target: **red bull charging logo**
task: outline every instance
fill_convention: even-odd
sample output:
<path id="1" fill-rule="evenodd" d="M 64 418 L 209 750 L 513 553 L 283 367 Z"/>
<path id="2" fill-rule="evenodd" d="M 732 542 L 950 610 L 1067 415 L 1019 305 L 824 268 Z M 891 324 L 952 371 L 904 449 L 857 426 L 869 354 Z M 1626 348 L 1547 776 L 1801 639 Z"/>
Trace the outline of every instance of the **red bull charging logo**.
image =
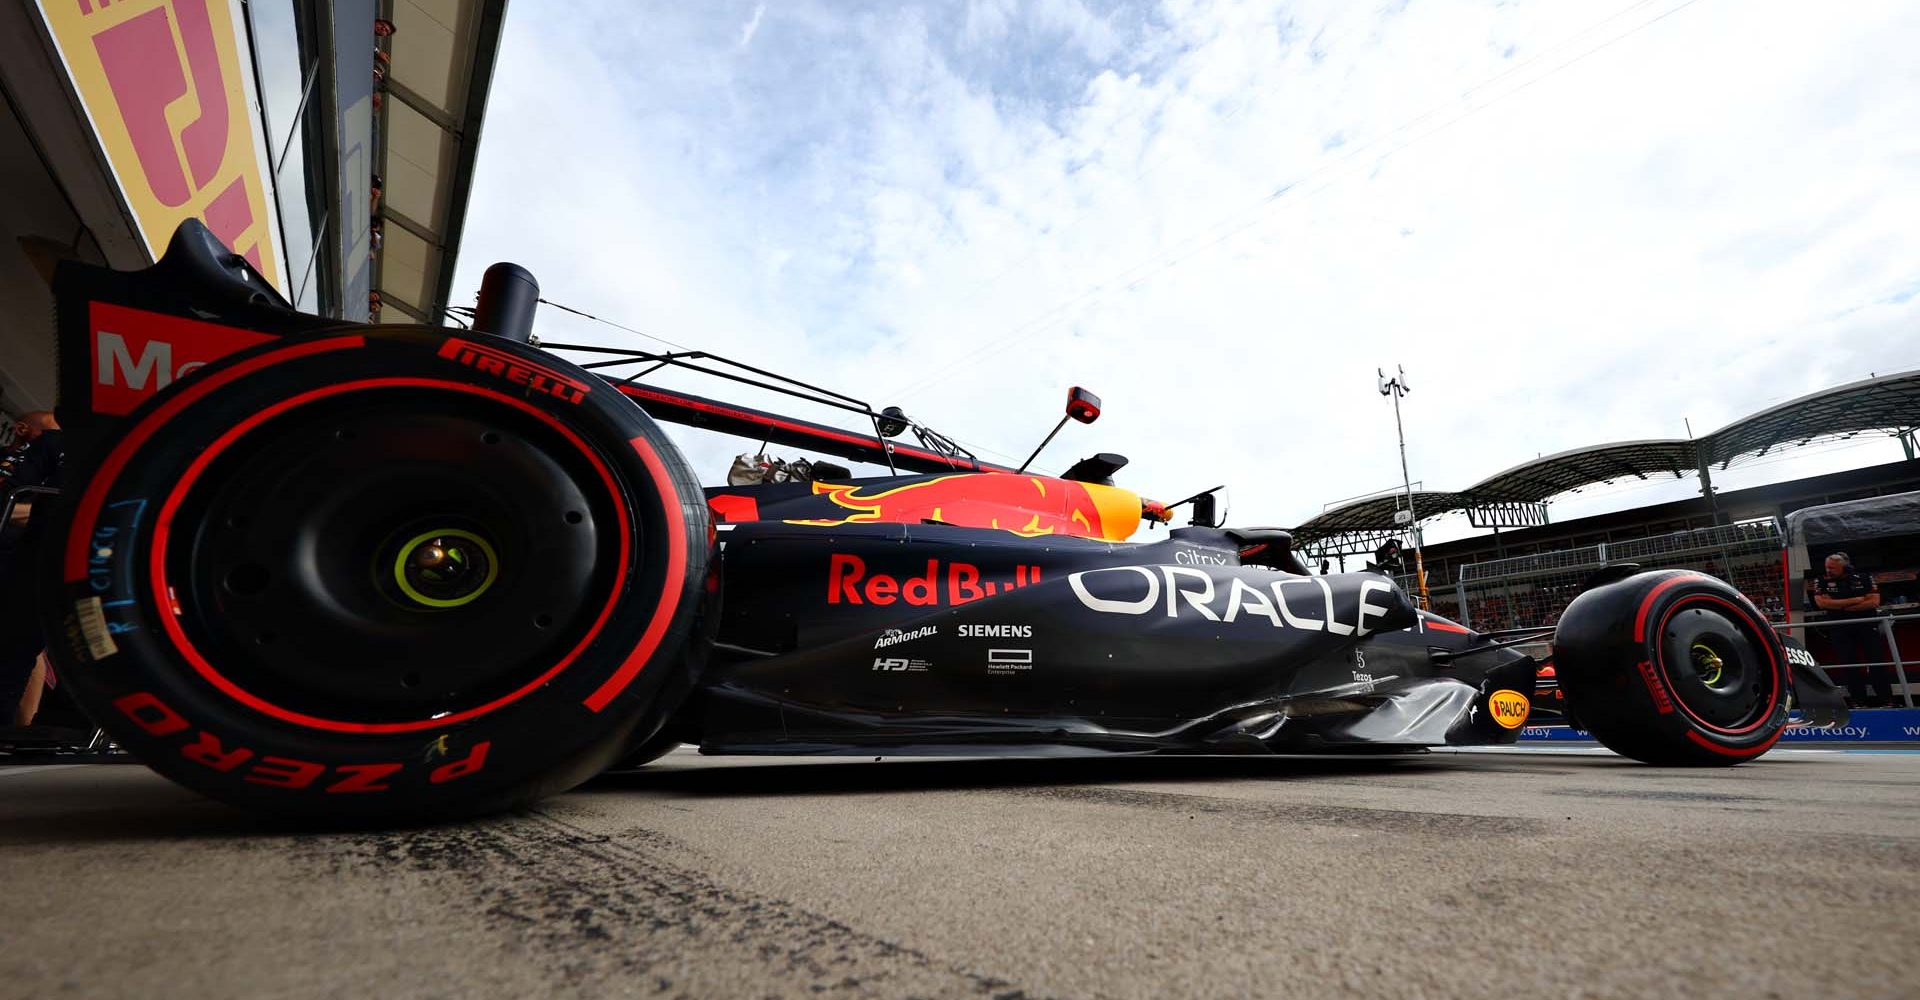
<path id="1" fill-rule="evenodd" d="M 813 484 L 813 492 L 850 512 L 844 517 L 790 521 L 797 524 L 834 525 L 853 523 L 937 523 L 962 527 L 999 529 L 1026 537 L 1061 535 L 1119 541 L 1132 536 L 1141 518 L 1139 496 L 1118 488 L 1038 476 L 970 473 L 935 477 L 901 484 Z"/>

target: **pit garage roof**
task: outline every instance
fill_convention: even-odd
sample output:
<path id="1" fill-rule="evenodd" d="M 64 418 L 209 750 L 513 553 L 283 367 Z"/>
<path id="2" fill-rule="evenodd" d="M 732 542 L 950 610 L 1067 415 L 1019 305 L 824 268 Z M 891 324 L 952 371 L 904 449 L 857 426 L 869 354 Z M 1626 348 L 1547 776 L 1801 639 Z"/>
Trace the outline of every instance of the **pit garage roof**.
<path id="1" fill-rule="evenodd" d="M 388 0 L 380 5 L 396 28 L 388 40 L 390 61 L 382 106 L 377 114 L 378 164 L 374 170 L 384 180 L 378 215 L 382 220 L 383 246 L 374 256 L 374 288 L 380 293 L 382 308 L 398 311 L 383 320 L 438 323 L 447 304 L 484 113 L 507 0 Z"/>
<path id="2" fill-rule="evenodd" d="M 1422 519 L 1493 502 L 1544 502 L 1570 491 L 1623 478 L 1684 477 L 1715 466 L 1723 469 L 1777 449 L 1872 432 L 1907 435 L 1920 425 L 1920 370 L 1857 381 L 1810 394 L 1749 415 L 1698 439 L 1642 440 L 1589 446 L 1531 460 L 1487 478 L 1458 493 L 1430 491 L 1414 493 L 1414 509 Z M 1335 535 L 1398 530 L 1392 517 L 1405 506 L 1404 495 L 1392 493 L 1365 498 L 1328 510 L 1295 528 L 1296 539 L 1303 543 Z"/>

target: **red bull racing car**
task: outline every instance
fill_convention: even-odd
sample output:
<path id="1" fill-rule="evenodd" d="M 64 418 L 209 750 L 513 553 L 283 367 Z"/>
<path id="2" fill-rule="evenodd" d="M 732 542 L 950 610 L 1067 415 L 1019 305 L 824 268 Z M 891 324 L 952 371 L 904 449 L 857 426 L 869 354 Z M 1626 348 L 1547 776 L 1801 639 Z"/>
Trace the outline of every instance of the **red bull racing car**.
<path id="1" fill-rule="evenodd" d="M 1843 720 L 1840 696 L 1804 650 L 1781 641 L 1737 590 L 1704 575 L 1612 569 L 1593 581 L 1553 630 L 1482 634 L 1420 609 L 1381 573 L 1310 573 L 1284 530 L 1219 524 L 1210 493 L 1189 500 L 1192 524 L 1130 540 L 1171 510 L 1112 483 L 1123 457 L 1097 454 L 1056 476 L 988 464 L 902 414 L 708 355 L 534 345 L 529 335 L 538 286 L 510 264 L 490 270 L 472 330 L 347 325 L 294 312 L 241 260 L 190 223 L 155 267 L 129 274 L 65 264 L 56 279 L 62 356 L 61 418 L 78 442 L 63 511 L 43 544 L 43 612 L 61 679 L 114 739 L 164 775 L 223 800 L 285 814 L 383 821 L 466 815 L 526 802 L 685 742 L 717 754 L 1386 752 L 1512 743 L 1534 707 L 1544 638 L 1567 713 L 1614 750 L 1654 765 L 1733 765 L 1767 752 L 1791 717 L 1818 724 Z M 890 474 L 860 479 L 822 460 L 785 479 L 703 489 L 657 421 L 678 422 L 883 466 Z M 643 382 L 663 365 L 739 380 L 853 414 L 866 429 L 850 432 Z M 1067 416 L 1090 423 L 1100 401 L 1075 389 Z"/>

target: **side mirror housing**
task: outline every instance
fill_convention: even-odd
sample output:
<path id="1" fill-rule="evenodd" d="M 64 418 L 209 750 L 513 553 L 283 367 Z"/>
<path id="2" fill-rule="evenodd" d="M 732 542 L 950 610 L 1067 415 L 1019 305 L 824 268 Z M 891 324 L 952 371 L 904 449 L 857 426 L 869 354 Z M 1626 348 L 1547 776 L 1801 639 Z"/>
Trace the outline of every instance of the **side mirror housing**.
<path id="1" fill-rule="evenodd" d="M 1227 511 L 1225 511 L 1225 489 L 1211 489 L 1194 498 L 1194 517 L 1190 523 L 1195 528 L 1224 528 L 1227 523 Z"/>
<path id="2" fill-rule="evenodd" d="M 1066 406 L 1066 415 L 1081 423 L 1092 424 L 1101 413 L 1101 402 L 1098 396 L 1080 386 L 1070 388 Z"/>

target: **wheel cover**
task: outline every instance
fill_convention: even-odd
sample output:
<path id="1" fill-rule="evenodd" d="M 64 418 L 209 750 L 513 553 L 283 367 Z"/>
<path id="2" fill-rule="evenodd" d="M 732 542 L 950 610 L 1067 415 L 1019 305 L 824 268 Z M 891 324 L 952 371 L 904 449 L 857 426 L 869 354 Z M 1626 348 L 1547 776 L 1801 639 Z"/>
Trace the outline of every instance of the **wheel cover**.
<path id="1" fill-rule="evenodd" d="M 604 461 L 555 419 L 506 395 L 457 383 L 389 378 L 329 387 L 287 401 L 235 427 L 195 463 L 163 507 L 163 518 L 195 529 L 156 533 L 155 586 L 176 610 L 161 620 L 196 670 L 230 695 L 289 722 L 344 731 L 406 731 L 450 724 L 500 707 L 551 679 L 585 648 L 613 608 L 630 544 L 630 517 Z M 453 542 L 466 567 L 435 585 L 404 564 L 437 539 Z M 254 519 L 261 497 L 308 498 Z"/>
<path id="2" fill-rule="evenodd" d="M 1750 624 L 1727 602 L 1701 595 L 1683 599 L 1663 616 L 1655 639 L 1657 655 L 1681 708 L 1706 728 L 1729 736 L 1753 731 L 1766 723 L 1778 702 L 1778 679 L 1765 638 L 1754 634 Z"/>

